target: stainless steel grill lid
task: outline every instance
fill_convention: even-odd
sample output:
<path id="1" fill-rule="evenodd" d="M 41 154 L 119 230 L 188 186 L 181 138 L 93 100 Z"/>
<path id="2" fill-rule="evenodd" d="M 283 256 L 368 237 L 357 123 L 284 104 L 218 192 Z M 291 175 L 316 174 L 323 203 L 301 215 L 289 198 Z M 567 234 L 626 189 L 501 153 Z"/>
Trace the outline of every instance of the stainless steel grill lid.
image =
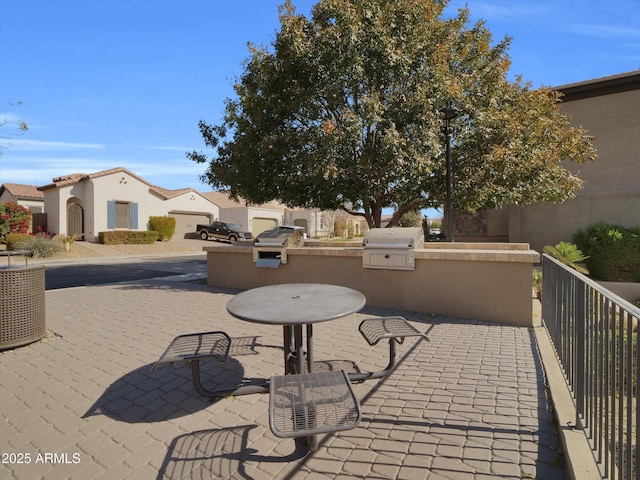
<path id="1" fill-rule="evenodd" d="M 264 231 L 258 235 L 254 241 L 253 255 L 253 259 L 257 267 L 270 268 L 277 268 L 282 264 L 287 264 L 287 258 L 286 249 L 293 247 L 300 247 L 304 246 L 304 228 L 295 226 L 279 226 L 272 229 Z"/>
<path id="2" fill-rule="evenodd" d="M 424 234 L 422 229 L 417 227 L 405 227 L 401 228 L 374 228 L 365 233 L 363 244 L 365 248 L 369 249 L 374 248 L 397 249 L 411 249 L 422 248 L 424 243 Z"/>
<path id="3" fill-rule="evenodd" d="M 304 234 L 302 229 L 295 229 L 284 227 L 277 227 L 270 230 L 264 231 L 257 236 L 254 242 L 255 246 L 302 246 L 304 239 Z"/>

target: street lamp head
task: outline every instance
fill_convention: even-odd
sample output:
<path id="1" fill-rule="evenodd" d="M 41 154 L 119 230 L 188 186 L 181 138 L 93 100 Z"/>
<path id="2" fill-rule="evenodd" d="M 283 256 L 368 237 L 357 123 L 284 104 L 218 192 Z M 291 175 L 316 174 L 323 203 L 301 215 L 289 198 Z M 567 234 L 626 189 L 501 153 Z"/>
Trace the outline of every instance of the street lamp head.
<path id="1" fill-rule="evenodd" d="M 442 114 L 444 119 L 448 121 L 452 120 L 459 116 L 459 112 L 460 113 L 458 109 L 452 106 L 448 106 L 441 109 L 440 108 L 440 113 Z"/>

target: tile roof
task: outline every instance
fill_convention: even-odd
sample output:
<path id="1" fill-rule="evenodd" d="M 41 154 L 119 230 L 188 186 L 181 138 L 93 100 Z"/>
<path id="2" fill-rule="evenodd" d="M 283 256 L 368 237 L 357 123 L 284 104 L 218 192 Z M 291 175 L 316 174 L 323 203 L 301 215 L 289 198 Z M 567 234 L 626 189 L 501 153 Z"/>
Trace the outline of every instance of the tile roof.
<path id="1" fill-rule="evenodd" d="M 205 196 L 192 188 L 187 188 L 172 190 L 157 186 L 151 184 L 146 180 L 123 167 L 118 167 L 97 172 L 91 174 L 79 173 L 70 174 L 53 178 L 51 184 L 39 187 L 34 187 L 41 191 L 54 188 L 58 188 L 93 179 L 109 175 L 121 173 L 125 173 L 130 176 L 149 186 L 151 190 L 158 194 L 166 200 L 189 192 L 192 192 L 198 195 Z M 207 196 L 206 199 L 211 201 Z M 42 198 L 43 195 L 39 192 Z"/>
<path id="2" fill-rule="evenodd" d="M 221 191 L 204 192 L 202 195 L 221 208 L 228 208 L 241 207 L 246 205 L 246 202 L 242 201 L 238 201 L 232 200 L 227 192 Z"/>
<path id="3" fill-rule="evenodd" d="M 188 188 L 172 190 L 167 189 L 157 186 L 152 186 L 151 189 L 166 199 L 172 198 L 180 195 L 189 192 L 200 193 L 191 188 Z"/>
<path id="4" fill-rule="evenodd" d="M 44 200 L 44 194 L 40 191 L 39 191 L 37 186 L 21 184 L 9 183 L 2 184 L 2 189 L 8 191 L 14 198 L 26 200 L 31 199 L 40 200 Z"/>
<path id="5" fill-rule="evenodd" d="M 232 199 L 228 192 L 224 191 L 218 191 L 216 192 L 207 192 L 202 194 L 203 197 L 214 203 L 221 208 L 228 208 L 245 207 L 274 209 L 281 210 L 286 207 L 274 200 L 270 202 L 262 203 L 252 203 L 247 201 L 243 198 L 239 198 L 238 201 Z"/>
<path id="6" fill-rule="evenodd" d="M 40 190 L 44 190 L 54 188 L 58 188 L 74 184 L 79 182 L 117 173 L 125 173 L 152 187 L 154 187 L 147 181 L 123 167 L 115 167 L 117 168 L 108 169 L 90 174 L 80 173 L 76 173 L 53 178 L 52 183 L 44 186 L 38 187 Z"/>
<path id="7" fill-rule="evenodd" d="M 253 204 L 240 197 L 238 201 L 231 199 L 230 194 L 226 191 L 213 191 L 211 192 L 202 193 L 203 196 L 215 204 L 220 208 L 232 208 L 248 206 L 248 207 L 270 209 L 276 209 L 281 210 L 285 207 L 276 201 L 272 201 L 262 204 Z"/>

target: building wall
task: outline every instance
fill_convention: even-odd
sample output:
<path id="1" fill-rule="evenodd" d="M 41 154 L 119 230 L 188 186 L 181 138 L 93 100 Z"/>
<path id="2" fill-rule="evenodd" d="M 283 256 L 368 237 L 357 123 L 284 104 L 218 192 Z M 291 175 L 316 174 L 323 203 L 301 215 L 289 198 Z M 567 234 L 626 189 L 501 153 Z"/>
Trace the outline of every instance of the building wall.
<path id="1" fill-rule="evenodd" d="M 208 214 L 214 217 L 219 216 L 219 207 L 195 191 L 187 192 L 172 198 L 166 199 L 155 191 L 145 182 L 125 171 L 115 173 L 97 177 L 57 188 L 49 188 L 44 191 L 45 203 L 48 216 L 48 230 L 54 233 L 67 234 L 68 206 L 70 202 L 78 203 L 84 208 L 84 229 L 85 239 L 89 241 L 97 241 L 99 232 L 110 230 L 108 223 L 108 202 L 117 201 L 137 204 L 137 224 L 131 226 L 135 230 L 147 230 L 149 217 L 167 215 L 171 212 L 186 213 L 190 212 Z"/>
<path id="2" fill-rule="evenodd" d="M 505 237 L 510 242 L 522 242 L 530 244 L 532 249 L 541 252 L 546 245 L 554 245 L 562 241 L 570 241 L 575 232 L 599 221 L 630 227 L 640 225 L 640 122 L 640 71 L 576 84 L 558 88 L 566 94 L 560 109 L 570 117 L 572 125 L 586 129 L 595 139 L 594 144 L 597 151 L 597 159 L 584 165 L 568 161 L 562 165 L 585 182 L 583 187 L 574 198 L 558 204 L 546 202 L 521 207 L 511 206 L 498 211 L 491 211 L 486 215 L 487 229 L 487 239 Z"/>
<path id="3" fill-rule="evenodd" d="M 257 207 L 237 206 L 239 207 L 231 207 L 221 208 L 219 217 L 215 218 L 223 221 L 236 222 L 245 230 L 251 232 L 255 236 L 263 230 L 259 227 L 261 219 L 267 219 L 271 220 L 270 227 L 282 224 L 284 215 L 282 209 L 273 209 Z M 256 221 L 254 227 L 254 218 Z M 256 229 L 261 231 L 255 231 Z"/>
<path id="4" fill-rule="evenodd" d="M 191 191 L 165 200 L 159 197 L 157 205 L 157 212 L 151 215 L 159 216 L 166 215 L 170 212 L 183 212 L 206 213 L 214 218 L 218 218 L 220 210 L 219 207 L 205 198 L 201 195 L 194 191 Z"/>
<path id="5" fill-rule="evenodd" d="M 60 203 L 59 199 L 61 195 L 60 189 L 48 189 L 43 192 L 44 196 L 45 211 L 47 214 L 47 231 L 54 233 L 65 233 L 67 229 L 61 230 L 60 227 L 61 214 L 58 206 Z M 66 223 L 66 214 L 64 217 Z"/>
<path id="6" fill-rule="evenodd" d="M 315 209 L 292 209 L 285 212 L 285 223 L 291 225 L 304 226 L 307 237 L 314 237 L 317 235 L 318 225 L 318 219 L 319 211 Z"/>
<path id="7" fill-rule="evenodd" d="M 156 208 L 161 199 L 152 197 L 149 192 L 149 185 L 139 180 L 126 172 L 117 172 L 117 173 L 94 178 L 81 183 L 92 184 L 93 194 L 86 197 L 94 199 L 93 211 L 95 215 L 89 232 L 87 232 L 88 240 L 97 240 L 99 232 L 110 230 L 108 223 L 107 205 L 109 201 L 138 203 L 138 223 L 133 230 L 146 230 L 149 216 L 159 214 Z"/>
<path id="8" fill-rule="evenodd" d="M 248 229 L 255 237 L 264 230 L 263 225 L 269 225 L 269 229 L 284 223 L 284 209 L 272 209 L 256 207 L 248 207 L 247 212 L 249 217 L 248 224 L 249 224 Z"/>
<path id="9" fill-rule="evenodd" d="M 15 203 L 26 208 L 33 213 L 42 213 L 44 208 L 44 203 L 42 200 L 16 199 L 12 194 L 5 190 L 0 196 L 0 203 L 11 202 Z"/>
<path id="10" fill-rule="evenodd" d="M 527 206 L 509 208 L 509 242 L 528 242 L 534 250 L 541 251 L 545 245 L 554 245 L 562 241 L 570 241 L 575 232 L 599 221 L 630 227 L 640 225 L 640 125 L 640 89 L 566 101 L 562 106 L 563 112 L 570 116 L 573 125 L 582 127 L 595 137 L 597 159 L 586 164 L 564 163 L 565 167 L 584 181 L 584 185 L 574 198 L 561 204 L 543 203 Z"/>

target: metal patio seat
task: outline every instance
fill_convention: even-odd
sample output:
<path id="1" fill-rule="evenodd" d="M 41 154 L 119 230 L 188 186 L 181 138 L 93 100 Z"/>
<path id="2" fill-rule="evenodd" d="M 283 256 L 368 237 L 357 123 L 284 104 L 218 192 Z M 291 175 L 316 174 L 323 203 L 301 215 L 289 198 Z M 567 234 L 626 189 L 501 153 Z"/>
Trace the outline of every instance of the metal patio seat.
<path id="1" fill-rule="evenodd" d="M 248 380 L 228 388 L 220 388 L 213 390 L 208 389 L 202 385 L 200 369 L 201 360 L 211 358 L 225 364 L 228 358 L 231 345 L 231 339 L 228 334 L 222 331 L 214 331 L 212 332 L 196 333 L 180 335 L 174 338 L 158 361 L 153 364 L 152 371 L 156 370 L 161 364 L 172 363 L 183 361 L 191 368 L 193 384 L 198 393 L 208 398 L 221 398 L 233 395 L 241 395 L 268 392 L 268 381 L 259 379 Z"/>
<path id="2" fill-rule="evenodd" d="M 363 320 L 359 326 L 359 332 L 372 347 L 384 339 L 389 339 L 389 363 L 385 369 L 375 372 L 349 373 L 348 376 L 351 381 L 361 381 L 381 378 L 389 375 L 395 366 L 396 354 L 396 343 L 399 344 L 403 343 L 405 337 L 419 336 L 429 341 L 427 335 L 419 331 L 408 322 L 402 316 L 396 316 L 392 317 L 376 317 Z"/>
<path id="3" fill-rule="evenodd" d="M 396 341 L 399 344 L 403 343 L 405 337 L 416 336 L 421 336 L 428 340 L 427 336 L 419 331 L 400 316 L 394 317 L 378 317 L 363 320 L 359 326 L 359 330 L 362 335 L 371 346 L 376 345 L 380 340 L 387 339 Z"/>
<path id="4" fill-rule="evenodd" d="M 231 343 L 231 339 L 225 332 L 219 331 L 197 333 L 180 335 L 174 338 L 160 358 L 153 364 L 152 371 L 155 371 L 161 364 L 172 363 L 182 361 L 191 368 L 193 382 L 196 389 L 201 395 L 210 396 L 209 391 L 202 386 L 200 372 L 200 361 L 203 359 L 211 358 L 221 363 L 225 363 L 227 359 Z"/>
<path id="5" fill-rule="evenodd" d="M 358 426 L 361 420 L 361 408 L 348 377 L 343 370 L 277 376 L 271 377 L 269 413 L 270 428 L 275 435 L 282 438 L 309 437 L 310 449 L 314 450 L 317 446 L 314 436 L 321 433 L 329 433 L 352 429 Z"/>
<path id="6" fill-rule="evenodd" d="M 180 335 L 174 338 L 158 361 L 156 361 L 152 367 L 153 372 L 162 364 L 167 363 L 173 363 L 177 361 L 185 361 L 186 363 L 197 362 L 204 358 L 213 358 L 223 363 L 226 362 L 231 344 L 231 339 L 225 332 L 219 331 L 213 332 L 197 333 Z"/>

